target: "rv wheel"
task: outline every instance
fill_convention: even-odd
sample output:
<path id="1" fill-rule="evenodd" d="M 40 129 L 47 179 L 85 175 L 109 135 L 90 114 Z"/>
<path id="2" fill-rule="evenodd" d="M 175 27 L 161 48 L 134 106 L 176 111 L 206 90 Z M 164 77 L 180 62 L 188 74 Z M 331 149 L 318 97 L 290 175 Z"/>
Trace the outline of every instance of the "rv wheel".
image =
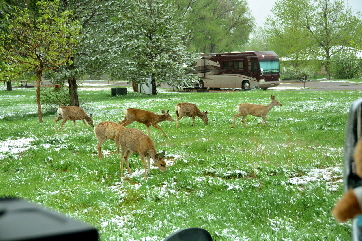
<path id="1" fill-rule="evenodd" d="M 244 81 L 243 81 L 241 86 L 242 90 L 245 90 L 250 89 L 250 82 L 246 80 Z"/>

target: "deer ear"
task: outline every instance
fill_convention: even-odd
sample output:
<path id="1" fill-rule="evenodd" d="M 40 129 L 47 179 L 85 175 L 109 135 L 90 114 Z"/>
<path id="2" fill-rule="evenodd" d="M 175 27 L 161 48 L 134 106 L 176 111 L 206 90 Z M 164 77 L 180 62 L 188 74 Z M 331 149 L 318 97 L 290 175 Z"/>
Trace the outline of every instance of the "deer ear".
<path id="1" fill-rule="evenodd" d="M 165 111 L 164 110 L 160 111 L 164 114 L 165 114 Z"/>
<path id="2" fill-rule="evenodd" d="M 167 110 L 167 115 L 169 112 L 169 110 Z"/>
<path id="3" fill-rule="evenodd" d="M 160 157 L 163 158 L 165 157 L 165 151 L 163 151 L 160 153 Z"/>
<path id="4" fill-rule="evenodd" d="M 271 99 L 274 100 L 275 100 L 275 96 L 271 95 Z"/>

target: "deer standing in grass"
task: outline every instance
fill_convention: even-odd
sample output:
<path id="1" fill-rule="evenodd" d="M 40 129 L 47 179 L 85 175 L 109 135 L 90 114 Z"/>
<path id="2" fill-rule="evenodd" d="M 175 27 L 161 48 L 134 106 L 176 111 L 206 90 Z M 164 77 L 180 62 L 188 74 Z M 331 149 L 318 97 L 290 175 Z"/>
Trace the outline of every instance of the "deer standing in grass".
<path id="1" fill-rule="evenodd" d="M 197 104 L 187 103 L 179 103 L 175 106 L 176 116 L 177 116 L 176 123 L 176 128 L 178 128 L 178 121 L 184 117 L 184 116 L 191 117 L 192 119 L 192 124 L 190 125 L 194 126 L 194 121 L 196 116 L 200 117 L 204 122 L 207 126 L 208 122 L 208 115 L 207 117 L 208 112 L 201 112 L 197 106 L 195 105 Z"/>
<path id="2" fill-rule="evenodd" d="M 98 141 L 97 146 L 96 146 L 99 158 L 103 159 L 104 157 L 101 148 L 105 141 L 108 139 L 115 141 L 116 147 L 116 153 L 119 153 L 120 148 L 119 137 L 121 135 L 122 131 L 126 130 L 126 128 L 114 122 L 110 121 L 102 121 L 104 122 L 100 122 L 94 129 L 94 132 Z"/>
<path id="3" fill-rule="evenodd" d="M 86 125 L 85 120 L 87 121 L 90 126 L 94 127 L 93 121 L 92 118 L 92 113 L 88 116 L 83 109 L 77 106 L 60 106 L 57 111 L 58 117 L 54 120 L 55 124 L 55 128 L 56 128 L 56 124 L 59 120 L 63 119 L 62 124 L 61 122 L 62 131 L 64 131 L 64 125 L 66 121 L 70 120 L 74 122 L 74 127 L 76 127 L 76 120 L 82 120 L 84 124 L 85 125 Z"/>
<path id="4" fill-rule="evenodd" d="M 245 127 L 246 127 L 245 120 L 248 114 L 258 117 L 262 117 L 263 123 L 267 124 L 268 125 L 266 121 L 266 116 L 271 109 L 275 106 L 282 106 L 282 104 L 278 102 L 275 98 L 275 96 L 271 95 L 271 103 L 268 105 L 261 105 L 255 104 L 243 103 L 238 106 L 238 114 L 235 114 L 233 118 L 233 124 L 231 128 L 235 127 L 235 119 L 238 117 L 243 116 L 242 120 L 241 120 L 244 126 Z"/>
<path id="5" fill-rule="evenodd" d="M 126 110 L 125 111 L 125 116 L 124 120 L 123 120 L 118 123 L 122 125 L 125 127 L 135 121 L 142 123 L 146 125 L 147 132 L 150 137 L 150 132 L 149 127 L 152 126 L 158 129 L 162 132 L 165 137 L 167 137 L 166 133 L 162 130 L 160 126 L 158 126 L 158 123 L 164 121 L 174 121 L 174 120 L 169 113 L 169 111 L 165 112 L 166 111 L 162 110 L 162 115 L 159 115 L 154 113 L 150 111 L 142 110 L 140 109 L 130 108 Z"/>
<path id="6" fill-rule="evenodd" d="M 152 158 L 157 167 L 163 172 L 167 171 L 166 170 L 166 163 L 164 160 L 164 153 L 158 155 L 153 141 L 149 136 L 145 134 L 141 131 L 133 128 L 128 128 L 130 129 L 125 129 L 119 137 L 119 142 L 121 146 L 122 152 L 121 161 L 120 165 L 121 177 L 123 177 L 123 166 L 124 162 L 126 163 L 128 172 L 130 174 L 132 174 L 131 170 L 130 170 L 128 158 L 134 152 L 138 153 L 144 166 L 144 171 L 145 169 L 144 176 L 147 180 L 147 173 L 150 173 L 150 158 Z"/>

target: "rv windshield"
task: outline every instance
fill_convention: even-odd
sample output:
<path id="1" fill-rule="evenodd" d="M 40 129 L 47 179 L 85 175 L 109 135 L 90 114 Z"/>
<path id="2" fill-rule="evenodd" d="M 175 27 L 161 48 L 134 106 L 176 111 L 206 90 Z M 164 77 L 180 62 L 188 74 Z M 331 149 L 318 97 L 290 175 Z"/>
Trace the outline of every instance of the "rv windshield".
<path id="1" fill-rule="evenodd" d="M 280 67 L 279 62 L 278 60 L 260 60 L 260 67 L 262 74 L 279 74 Z"/>

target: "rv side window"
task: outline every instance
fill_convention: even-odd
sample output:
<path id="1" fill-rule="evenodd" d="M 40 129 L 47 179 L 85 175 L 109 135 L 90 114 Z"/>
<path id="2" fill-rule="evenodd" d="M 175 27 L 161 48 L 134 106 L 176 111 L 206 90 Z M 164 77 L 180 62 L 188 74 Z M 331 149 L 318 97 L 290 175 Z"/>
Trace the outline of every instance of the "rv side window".
<path id="1" fill-rule="evenodd" d="M 240 70 L 244 69 L 243 68 L 243 62 L 239 61 L 235 61 L 234 63 L 233 61 L 233 69 Z"/>
<path id="2" fill-rule="evenodd" d="M 258 72 L 258 68 L 257 61 L 253 60 L 251 63 L 251 68 L 253 73 L 257 73 Z"/>
<path id="3" fill-rule="evenodd" d="M 231 63 L 229 62 L 223 62 L 223 69 L 231 69 Z"/>

